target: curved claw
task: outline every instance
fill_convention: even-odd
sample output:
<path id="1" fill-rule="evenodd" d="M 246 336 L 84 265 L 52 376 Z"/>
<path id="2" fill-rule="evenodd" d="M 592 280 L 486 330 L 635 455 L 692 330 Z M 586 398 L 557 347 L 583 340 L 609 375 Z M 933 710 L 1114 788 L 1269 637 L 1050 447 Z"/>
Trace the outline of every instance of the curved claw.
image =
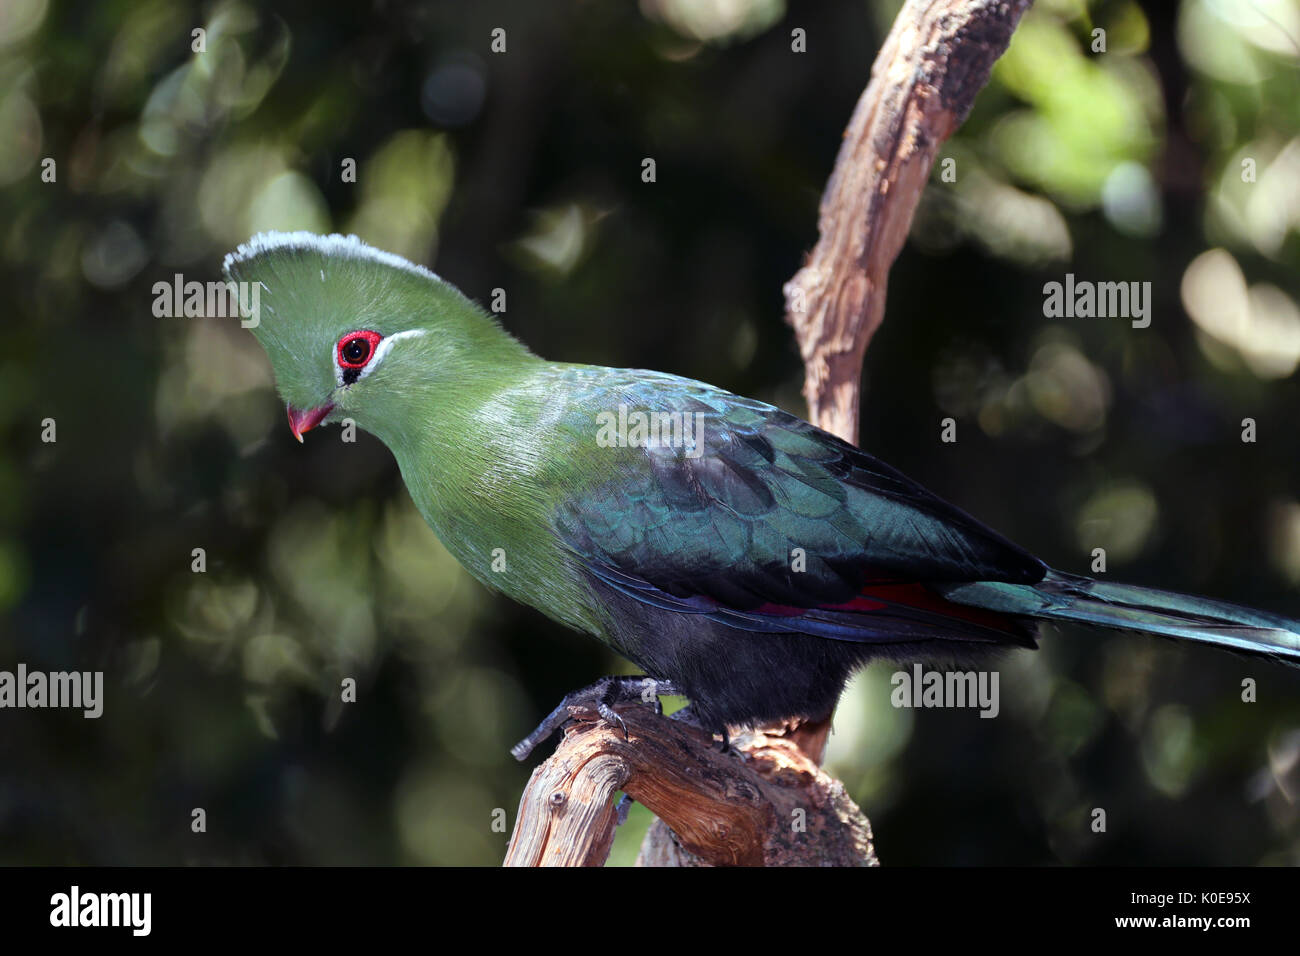
<path id="1" fill-rule="evenodd" d="M 596 708 L 601 717 L 607 722 L 618 726 L 624 737 L 625 741 L 630 739 L 628 731 L 625 723 L 621 716 L 608 704 L 603 700 L 597 703 Z"/>

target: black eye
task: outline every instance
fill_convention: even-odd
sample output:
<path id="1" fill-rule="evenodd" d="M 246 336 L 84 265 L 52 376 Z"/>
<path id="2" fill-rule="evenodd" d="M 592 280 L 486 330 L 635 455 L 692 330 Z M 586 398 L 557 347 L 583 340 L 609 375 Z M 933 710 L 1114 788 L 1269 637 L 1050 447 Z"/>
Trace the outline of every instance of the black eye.
<path id="1" fill-rule="evenodd" d="M 344 360 L 350 364 L 357 365 L 363 364 L 369 357 L 371 352 L 370 342 L 366 338 L 357 337 L 348 341 L 342 346 L 341 353 Z"/>

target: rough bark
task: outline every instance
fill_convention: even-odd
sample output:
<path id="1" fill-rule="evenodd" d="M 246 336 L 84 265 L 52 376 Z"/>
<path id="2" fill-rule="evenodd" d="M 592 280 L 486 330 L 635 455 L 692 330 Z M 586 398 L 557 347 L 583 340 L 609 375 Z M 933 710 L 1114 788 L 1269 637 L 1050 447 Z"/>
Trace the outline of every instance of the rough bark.
<path id="1" fill-rule="evenodd" d="M 525 791 L 505 863 L 509 866 L 601 866 L 609 855 L 617 814 L 613 797 L 620 790 L 655 813 L 664 838 L 644 844 L 638 865 L 876 865 L 870 826 L 841 785 L 810 759 L 790 736 L 753 732 L 735 740 L 729 753 L 702 730 L 656 714 L 648 705 L 634 704 L 617 707 L 628 734 L 578 707 L 555 754 L 537 769 Z"/>
<path id="2" fill-rule="evenodd" d="M 812 422 L 852 443 L 857 441 L 860 376 L 865 349 L 884 316 L 888 272 L 905 242 L 919 199 L 941 145 L 966 117 L 993 64 L 1004 51 L 1030 0 L 910 0 L 901 10 L 872 67 L 872 79 L 859 100 L 846 132 L 820 206 L 818 242 L 801 270 L 785 285 L 786 321 L 794 328 L 805 367 L 804 391 Z"/>

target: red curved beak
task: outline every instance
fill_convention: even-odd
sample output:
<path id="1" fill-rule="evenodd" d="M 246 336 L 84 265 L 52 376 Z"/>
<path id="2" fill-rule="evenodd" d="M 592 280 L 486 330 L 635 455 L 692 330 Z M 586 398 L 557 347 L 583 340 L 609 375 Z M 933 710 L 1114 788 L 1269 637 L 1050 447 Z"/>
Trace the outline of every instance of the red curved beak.
<path id="1" fill-rule="evenodd" d="M 305 410 L 296 409 L 288 404 L 286 408 L 291 430 L 295 438 L 301 443 L 303 442 L 303 434 L 318 425 L 335 407 L 332 402 L 319 407 Z"/>

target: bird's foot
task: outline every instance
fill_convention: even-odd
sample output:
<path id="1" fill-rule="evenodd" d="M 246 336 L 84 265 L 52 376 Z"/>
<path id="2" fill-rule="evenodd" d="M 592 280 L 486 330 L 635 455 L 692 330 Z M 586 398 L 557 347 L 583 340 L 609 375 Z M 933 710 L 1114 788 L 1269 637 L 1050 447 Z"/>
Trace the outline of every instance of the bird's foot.
<path id="1" fill-rule="evenodd" d="M 720 736 L 721 740 L 719 752 L 725 754 L 731 752 L 743 757 L 743 753 L 732 749 L 728 730 L 724 724 L 721 728 L 707 726 L 697 713 L 693 705 L 689 703 L 671 715 L 670 719 L 677 720 L 689 726 L 695 727 L 713 736 Z"/>
<path id="2" fill-rule="evenodd" d="M 620 729 L 626 739 L 628 735 L 625 723 L 613 708 L 615 704 L 632 702 L 638 700 L 653 706 L 657 714 L 662 714 L 662 707 L 658 698 L 659 694 L 673 695 L 679 693 L 671 682 L 644 676 L 610 676 L 602 679 L 585 688 L 568 694 L 561 702 L 527 737 L 510 749 L 512 754 L 519 762 L 527 759 L 534 749 L 573 719 L 570 708 L 579 708 L 595 712 L 604 720 Z"/>

